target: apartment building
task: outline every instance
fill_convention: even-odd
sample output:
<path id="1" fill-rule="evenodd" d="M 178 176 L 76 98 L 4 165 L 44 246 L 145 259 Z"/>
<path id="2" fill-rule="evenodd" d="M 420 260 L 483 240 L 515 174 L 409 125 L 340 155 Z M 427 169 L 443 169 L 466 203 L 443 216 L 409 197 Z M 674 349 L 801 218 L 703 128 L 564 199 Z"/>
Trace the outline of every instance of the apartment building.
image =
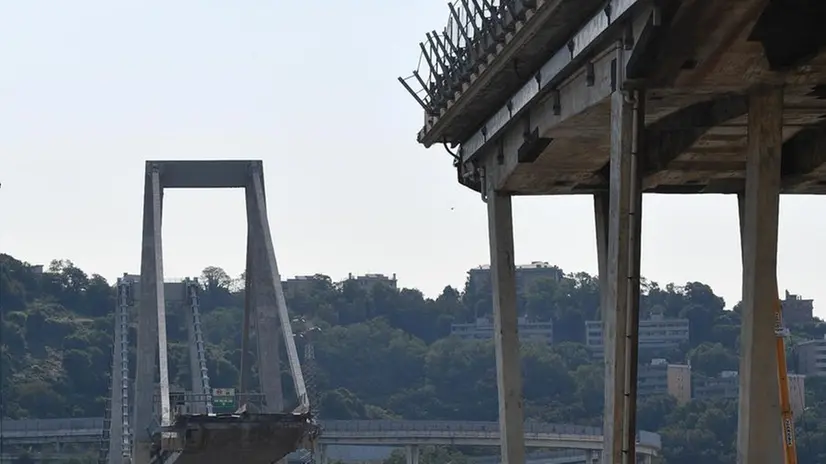
<path id="1" fill-rule="evenodd" d="M 791 294 L 787 289 L 785 292 L 785 299 L 781 301 L 783 312 L 783 320 L 786 325 L 793 324 L 802 324 L 813 321 L 813 299 L 803 299 L 800 295 Z"/>
<path id="2" fill-rule="evenodd" d="M 533 283 L 541 279 L 547 279 L 558 281 L 562 279 L 563 273 L 561 269 L 546 262 L 538 261 L 534 261 L 529 264 L 519 265 L 515 265 L 515 274 L 518 293 L 523 293 L 528 290 Z M 482 265 L 468 270 L 468 287 L 471 292 L 482 291 L 490 288 L 490 265 Z"/>
<path id="3" fill-rule="evenodd" d="M 383 274 L 375 273 L 370 273 L 358 276 L 354 276 L 351 272 L 346 280 L 347 281 L 352 281 L 357 283 L 364 289 L 368 291 L 373 289 L 374 286 L 378 284 L 386 285 L 394 289 L 397 289 L 397 281 L 395 272 L 392 276 L 387 276 Z"/>
<path id="4" fill-rule="evenodd" d="M 656 314 L 640 321 L 639 334 L 639 350 L 662 351 L 678 347 L 683 343 L 689 341 L 690 333 L 688 319 L 668 319 Z M 604 353 L 603 342 L 603 326 L 602 321 L 586 321 L 586 344 L 592 351 L 595 357 L 602 357 Z"/>
<path id="5" fill-rule="evenodd" d="M 826 335 L 825 338 L 806 341 L 797 344 L 794 348 L 797 365 L 797 373 L 804 374 L 810 376 L 826 376 Z"/>
<path id="6" fill-rule="evenodd" d="M 451 335 L 457 336 L 463 339 L 488 340 L 494 338 L 494 330 L 493 321 L 488 318 L 477 318 L 475 322 L 454 324 L 451 325 Z M 553 326 L 552 322 L 531 322 L 525 317 L 518 317 L 518 332 L 520 341 L 534 341 L 543 342 L 549 344 L 553 344 Z"/>
<path id="7" fill-rule="evenodd" d="M 737 371 L 724 371 L 719 376 L 711 378 L 705 378 L 695 377 L 693 383 L 694 399 L 712 399 L 716 398 L 739 399 L 739 376 Z M 787 376 L 789 387 L 789 398 L 793 414 L 797 415 L 802 413 L 805 407 L 805 375 L 797 374 L 790 374 Z"/>
<path id="8" fill-rule="evenodd" d="M 652 360 L 650 364 L 643 364 L 638 367 L 638 394 L 640 398 L 656 395 L 668 394 L 675 397 L 680 405 L 688 402 L 691 398 L 691 379 L 690 368 L 685 365 L 670 364 L 664 359 L 659 358 Z"/>
<path id="9" fill-rule="evenodd" d="M 715 377 L 709 378 L 692 374 L 690 365 L 670 364 L 664 359 L 654 359 L 650 364 L 638 366 L 638 394 L 640 398 L 661 394 L 673 395 L 679 404 L 684 404 L 693 399 L 701 400 L 722 398 L 729 399 L 739 399 L 739 377 L 737 371 L 725 371 Z M 801 414 L 805 406 L 805 375 L 789 374 L 788 378 L 791 408 L 794 414 Z"/>
<path id="10" fill-rule="evenodd" d="M 314 275 L 296 276 L 292 278 L 282 281 L 282 286 L 286 295 L 293 295 L 299 293 L 311 291 L 315 282 L 321 279 L 329 279 L 329 276 L 318 274 Z"/>

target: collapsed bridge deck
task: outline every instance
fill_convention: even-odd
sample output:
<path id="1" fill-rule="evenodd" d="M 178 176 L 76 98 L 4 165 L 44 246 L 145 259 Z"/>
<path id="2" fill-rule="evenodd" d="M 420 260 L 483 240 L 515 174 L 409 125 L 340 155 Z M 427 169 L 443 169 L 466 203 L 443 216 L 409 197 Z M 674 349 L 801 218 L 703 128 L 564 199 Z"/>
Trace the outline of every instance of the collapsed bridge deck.
<path id="1" fill-rule="evenodd" d="M 179 415 L 173 425 L 155 435 L 153 452 L 156 462 L 166 462 L 171 455 L 176 455 L 174 462 L 180 464 L 224 464 L 230 462 L 240 462 L 254 464 L 270 464 L 301 448 L 312 449 L 312 441 L 319 435 L 319 428 L 308 414 L 280 413 L 282 414 L 233 414 L 211 415 Z"/>

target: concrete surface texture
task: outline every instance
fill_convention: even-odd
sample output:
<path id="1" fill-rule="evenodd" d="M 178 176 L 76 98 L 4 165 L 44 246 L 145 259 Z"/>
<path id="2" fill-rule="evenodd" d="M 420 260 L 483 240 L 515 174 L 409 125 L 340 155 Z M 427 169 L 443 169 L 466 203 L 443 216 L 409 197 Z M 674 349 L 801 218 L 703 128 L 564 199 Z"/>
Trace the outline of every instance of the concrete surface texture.
<path id="1" fill-rule="evenodd" d="M 452 147 L 459 183 L 478 192 L 487 204 L 496 324 L 496 345 L 503 463 L 522 463 L 524 458 L 519 366 L 514 357 L 517 342 L 511 195 L 593 194 L 600 273 L 603 281 L 601 302 L 604 327 L 606 402 L 603 464 L 634 464 L 637 453 L 633 433 L 636 423 L 636 381 L 642 199 L 644 193 L 697 194 L 701 193 L 736 194 L 740 199 L 743 270 L 743 312 L 738 443 L 739 464 L 783 463 L 777 372 L 774 353 L 773 305 L 778 301 L 776 273 L 779 194 L 826 194 L 826 29 L 819 18 L 826 18 L 826 1 L 739 0 L 731 1 L 694 0 L 579 2 L 560 0 L 502 0 L 483 30 L 476 29 L 464 48 L 440 54 L 435 46 L 428 57 L 449 65 L 431 69 L 427 100 L 416 100 L 425 108 L 425 123 L 417 137 L 426 147 L 440 142 Z"/>

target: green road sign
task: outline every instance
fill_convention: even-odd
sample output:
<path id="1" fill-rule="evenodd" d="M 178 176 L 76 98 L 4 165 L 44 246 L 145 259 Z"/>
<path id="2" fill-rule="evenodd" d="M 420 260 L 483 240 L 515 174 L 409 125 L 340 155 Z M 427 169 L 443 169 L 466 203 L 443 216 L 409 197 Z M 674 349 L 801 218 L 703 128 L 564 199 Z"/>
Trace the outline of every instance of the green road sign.
<path id="1" fill-rule="evenodd" d="M 213 409 L 217 412 L 233 412 L 236 408 L 236 396 L 234 388 L 214 388 L 212 393 L 213 399 Z"/>

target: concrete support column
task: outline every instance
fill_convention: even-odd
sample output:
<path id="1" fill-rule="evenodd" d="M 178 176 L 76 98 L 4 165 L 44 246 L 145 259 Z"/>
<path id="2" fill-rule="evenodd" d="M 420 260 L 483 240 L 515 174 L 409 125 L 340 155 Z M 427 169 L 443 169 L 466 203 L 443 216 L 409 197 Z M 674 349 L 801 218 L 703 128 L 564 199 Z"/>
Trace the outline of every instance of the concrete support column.
<path id="1" fill-rule="evenodd" d="M 284 412 L 283 390 L 281 380 L 280 345 L 281 340 L 278 304 L 267 259 L 268 251 L 262 229 L 260 209 L 264 206 L 258 202 L 256 188 L 251 185 L 246 188 L 247 200 L 248 244 L 251 254 L 248 259 L 249 267 L 246 272 L 246 279 L 251 282 L 248 287 L 252 293 L 246 295 L 244 320 L 252 319 L 256 329 L 260 390 L 266 400 L 267 412 L 271 413 Z M 242 376 L 248 374 L 248 365 L 242 365 Z M 250 388 L 245 383 L 244 388 Z"/>
<path id="2" fill-rule="evenodd" d="M 328 460 L 328 456 L 327 445 L 321 444 L 317 444 L 317 458 L 316 462 L 319 464 L 327 464 Z"/>
<path id="3" fill-rule="evenodd" d="M 737 463 L 750 464 L 783 462 L 781 419 L 777 373 L 773 311 L 778 299 L 776 274 L 782 135 L 783 95 L 781 88 L 756 88 L 749 97 L 748 131 L 748 146 L 746 156 L 746 189 L 739 202 L 741 218 L 741 238 L 743 258 L 743 291 L 741 337 L 741 360 L 739 374 L 739 411 L 737 453 Z"/>
<path id="4" fill-rule="evenodd" d="M 254 281 L 253 288 L 255 292 L 254 301 L 256 305 L 256 337 L 259 345 L 258 366 L 263 388 L 271 411 L 284 409 L 280 380 L 281 372 L 280 367 L 279 340 L 283 341 L 287 360 L 293 381 L 294 390 L 299 400 L 299 408 L 309 410 L 307 392 L 293 335 L 292 328 L 275 256 L 267 211 L 262 168 L 261 163 L 253 163 L 250 167 L 250 177 L 247 188 L 248 216 L 249 225 L 252 229 L 253 267 L 254 273 L 247 276 Z M 251 217 L 253 211 L 255 218 Z"/>
<path id="5" fill-rule="evenodd" d="M 510 194 L 497 191 L 491 188 L 487 194 L 487 200 L 493 298 L 494 325 L 501 446 L 501 464 L 524 464 L 525 460 L 524 425 L 521 372 L 517 326 L 517 311 L 512 212 L 512 203 Z"/>
<path id="6" fill-rule="evenodd" d="M 406 448 L 406 464 L 419 464 L 419 449 L 418 445 L 408 445 L 404 448 Z"/>
<path id="7" fill-rule="evenodd" d="M 611 101 L 611 136 L 608 214 L 608 237 L 605 272 L 607 283 L 603 288 L 604 296 L 602 311 L 605 373 L 605 411 L 603 431 L 603 464 L 634 464 L 636 453 L 635 445 L 637 360 L 637 331 L 639 324 L 639 301 L 641 218 L 642 198 L 637 157 L 639 150 L 639 133 L 644 126 L 643 97 L 639 92 L 615 91 Z"/>
<path id="8" fill-rule="evenodd" d="M 171 415 L 168 378 L 165 305 L 161 237 L 161 224 L 162 190 L 158 168 L 154 166 L 147 166 L 144 194 L 143 229 L 140 284 L 141 292 L 138 313 L 137 360 L 135 386 L 134 423 L 134 462 L 142 464 L 150 462 L 151 434 L 152 428 L 158 425 L 170 425 Z M 153 415 L 156 367 L 159 372 L 159 390 L 160 422 Z M 158 356 L 159 364 L 154 361 Z"/>

